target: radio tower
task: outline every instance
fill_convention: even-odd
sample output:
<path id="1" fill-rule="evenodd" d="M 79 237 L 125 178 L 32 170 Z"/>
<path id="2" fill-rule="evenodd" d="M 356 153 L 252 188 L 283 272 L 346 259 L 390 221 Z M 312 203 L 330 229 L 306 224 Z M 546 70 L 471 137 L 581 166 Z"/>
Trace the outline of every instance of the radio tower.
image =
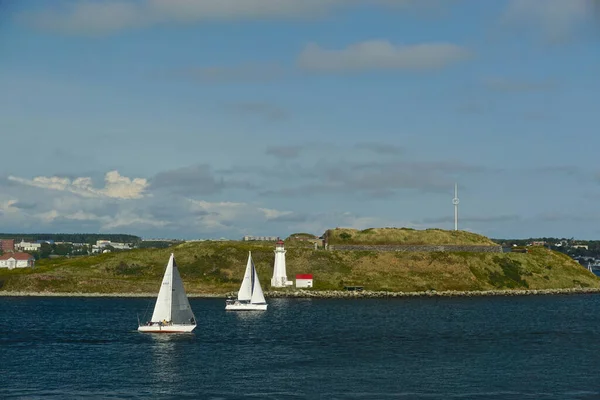
<path id="1" fill-rule="evenodd" d="M 454 197 L 452 201 L 454 205 L 454 230 L 457 231 L 458 229 L 458 207 L 459 201 L 457 188 L 457 184 L 455 182 L 455 186 Z"/>

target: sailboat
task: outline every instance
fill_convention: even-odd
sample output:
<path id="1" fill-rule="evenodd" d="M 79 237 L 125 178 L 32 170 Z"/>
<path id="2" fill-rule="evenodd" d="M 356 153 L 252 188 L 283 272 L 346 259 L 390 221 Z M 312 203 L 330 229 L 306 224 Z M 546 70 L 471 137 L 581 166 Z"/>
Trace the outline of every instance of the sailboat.
<path id="1" fill-rule="evenodd" d="M 255 266 L 252 259 L 251 253 L 250 251 L 244 277 L 236 299 L 227 299 L 225 310 L 240 311 L 257 311 L 266 310 L 267 306 L 263 292 L 260 284 Z"/>
<path id="2" fill-rule="evenodd" d="M 182 280 L 175 261 L 174 254 L 171 254 L 166 269 L 158 295 L 153 313 L 150 321 L 143 325 L 139 324 L 138 331 L 143 332 L 168 333 L 179 333 L 192 332 L 196 326 L 196 320 L 185 292 Z"/>

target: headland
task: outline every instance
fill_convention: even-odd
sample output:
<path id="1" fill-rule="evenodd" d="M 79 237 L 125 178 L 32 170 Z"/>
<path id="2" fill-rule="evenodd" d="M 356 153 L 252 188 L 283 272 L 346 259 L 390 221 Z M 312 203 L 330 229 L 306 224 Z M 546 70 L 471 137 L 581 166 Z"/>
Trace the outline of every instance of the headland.
<path id="1" fill-rule="evenodd" d="M 288 279 L 293 280 L 294 274 L 314 274 L 314 288 L 307 290 L 289 289 L 270 291 L 269 283 L 273 270 L 273 242 L 218 241 L 188 242 L 163 249 L 140 249 L 89 256 L 40 260 L 35 269 L 0 270 L 0 295 L 36 295 L 146 297 L 155 297 L 170 252 L 174 253 L 189 297 L 224 297 L 237 291 L 241 282 L 249 250 L 251 251 L 266 297 L 380 297 L 556 294 L 565 293 L 590 293 L 600 291 L 600 279 L 569 257 L 541 246 L 530 246 L 527 253 L 505 252 L 488 238 L 468 232 L 458 231 L 375 228 L 361 231 L 346 229 L 330 229 L 323 235 L 328 248 L 315 249 L 313 243 L 289 238 L 285 241 Z M 343 289 L 352 286 L 365 288 L 360 292 L 349 292 Z"/>

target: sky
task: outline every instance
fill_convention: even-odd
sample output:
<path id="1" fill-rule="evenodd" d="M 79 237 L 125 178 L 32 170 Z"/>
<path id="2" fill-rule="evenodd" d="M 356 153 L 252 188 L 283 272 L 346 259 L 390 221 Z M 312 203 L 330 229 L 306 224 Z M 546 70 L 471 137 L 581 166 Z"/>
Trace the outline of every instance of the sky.
<path id="1" fill-rule="evenodd" d="M 459 191 L 459 228 L 496 238 L 559 237 L 600 240 L 600 72 L 600 4 L 592 0 L 107 0 L 0 0 L 0 232 L 45 233 L 131 233 L 147 238 L 240 238 L 244 235 L 286 236 L 297 231 L 320 235 L 328 228 L 408 227 L 453 229 L 455 181 Z"/>

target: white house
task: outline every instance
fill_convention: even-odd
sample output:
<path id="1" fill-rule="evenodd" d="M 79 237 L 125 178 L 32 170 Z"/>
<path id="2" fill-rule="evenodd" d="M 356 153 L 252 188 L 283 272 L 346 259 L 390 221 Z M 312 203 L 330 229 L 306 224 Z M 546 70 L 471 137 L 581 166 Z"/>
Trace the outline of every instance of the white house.
<path id="1" fill-rule="evenodd" d="M 6 253 L 0 257 L 0 268 L 6 268 L 10 269 L 21 268 L 25 268 L 29 267 L 33 268 L 35 264 L 35 258 L 31 255 L 27 253 Z"/>
<path id="2" fill-rule="evenodd" d="M 296 288 L 312 288 L 313 286 L 313 275 L 311 274 L 297 274 L 296 277 Z"/>

